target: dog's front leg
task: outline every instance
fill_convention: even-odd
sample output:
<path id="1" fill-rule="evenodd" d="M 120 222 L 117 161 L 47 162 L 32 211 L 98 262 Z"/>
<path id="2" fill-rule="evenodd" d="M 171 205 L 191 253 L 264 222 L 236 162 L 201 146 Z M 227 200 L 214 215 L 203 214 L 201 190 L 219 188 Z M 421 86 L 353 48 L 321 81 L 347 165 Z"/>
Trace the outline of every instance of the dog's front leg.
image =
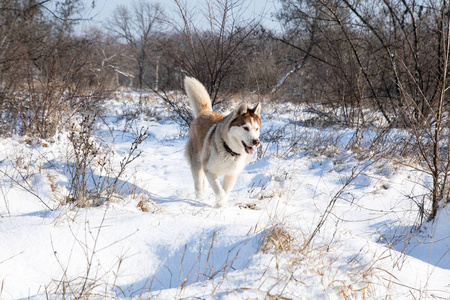
<path id="1" fill-rule="evenodd" d="M 237 180 L 239 174 L 231 174 L 233 175 L 228 175 L 224 176 L 223 184 L 223 188 L 227 196 L 228 195 L 229 195 L 235 184 Z"/>
<path id="2" fill-rule="evenodd" d="M 227 202 L 227 195 L 222 187 L 220 183 L 220 181 L 217 175 L 209 172 L 206 172 L 206 176 L 215 194 L 216 198 L 216 204 L 219 208 L 220 207 L 224 206 Z"/>

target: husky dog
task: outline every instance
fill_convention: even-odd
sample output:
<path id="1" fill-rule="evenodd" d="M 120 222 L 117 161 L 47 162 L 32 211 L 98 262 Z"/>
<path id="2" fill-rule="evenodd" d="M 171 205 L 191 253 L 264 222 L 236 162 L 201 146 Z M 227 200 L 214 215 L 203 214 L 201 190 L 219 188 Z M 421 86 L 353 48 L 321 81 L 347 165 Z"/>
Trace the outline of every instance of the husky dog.
<path id="1" fill-rule="evenodd" d="M 205 175 L 215 194 L 217 207 L 224 206 L 227 202 L 229 193 L 234 186 L 239 175 L 243 170 L 250 155 L 254 153 L 254 147 L 259 145 L 259 140 L 261 123 L 260 114 L 261 106 L 259 102 L 254 108 L 248 108 L 247 103 L 242 103 L 232 112 L 226 116 L 212 110 L 210 97 L 205 87 L 197 79 L 187 76 L 184 80 L 185 90 L 189 98 L 195 119 L 190 125 L 189 140 L 186 146 L 186 155 L 190 165 L 195 184 L 196 198 L 201 198 L 205 188 Z M 222 186 L 217 176 L 224 176 Z"/>

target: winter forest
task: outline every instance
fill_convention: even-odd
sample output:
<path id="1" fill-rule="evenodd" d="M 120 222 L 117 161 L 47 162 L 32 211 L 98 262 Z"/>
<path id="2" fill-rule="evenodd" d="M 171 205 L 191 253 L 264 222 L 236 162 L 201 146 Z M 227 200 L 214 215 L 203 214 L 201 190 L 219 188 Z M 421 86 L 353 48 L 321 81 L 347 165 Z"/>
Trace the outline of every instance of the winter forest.
<path id="1" fill-rule="evenodd" d="M 148 0 L 122 0 L 102 22 L 94 22 L 86 12 L 100 5 L 100 0 L 1 0 L 0 11 L 0 299 L 450 299 L 450 3 L 444 0 L 267 0 L 264 4 L 277 9 L 252 13 L 252 0 L 161 0 L 164 4 Z M 226 115 L 243 101 L 262 104 L 260 144 L 237 181 L 226 207 L 216 207 L 210 186 L 205 201 L 195 199 L 194 183 L 184 152 L 193 115 L 182 82 L 187 75 L 202 81 L 211 97 L 213 109 Z M 266 18 L 278 23 L 277 30 L 266 26 Z"/>

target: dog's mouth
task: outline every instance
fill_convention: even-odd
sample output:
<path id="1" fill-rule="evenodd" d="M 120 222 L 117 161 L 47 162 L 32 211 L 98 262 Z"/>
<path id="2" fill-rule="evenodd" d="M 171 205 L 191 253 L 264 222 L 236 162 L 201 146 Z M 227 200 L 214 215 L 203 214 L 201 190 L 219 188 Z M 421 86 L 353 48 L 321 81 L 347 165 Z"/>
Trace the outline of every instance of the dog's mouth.
<path id="1" fill-rule="evenodd" d="M 247 153 L 251 155 L 254 153 L 254 148 L 252 147 L 247 146 L 242 140 L 242 143 L 246 152 Z"/>

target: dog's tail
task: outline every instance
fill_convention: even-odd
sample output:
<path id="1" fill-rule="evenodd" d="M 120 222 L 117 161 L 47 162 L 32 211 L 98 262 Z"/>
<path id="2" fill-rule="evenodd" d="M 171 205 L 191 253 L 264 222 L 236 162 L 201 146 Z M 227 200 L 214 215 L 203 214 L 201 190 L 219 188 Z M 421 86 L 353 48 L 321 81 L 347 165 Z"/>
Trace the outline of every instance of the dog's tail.
<path id="1" fill-rule="evenodd" d="M 203 84 L 196 79 L 192 77 L 186 77 L 184 80 L 185 91 L 189 98 L 191 107 L 193 111 L 195 118 L 205 111 L 212 111 L 212 109 L 210 97 L 206 89 Z"/>

